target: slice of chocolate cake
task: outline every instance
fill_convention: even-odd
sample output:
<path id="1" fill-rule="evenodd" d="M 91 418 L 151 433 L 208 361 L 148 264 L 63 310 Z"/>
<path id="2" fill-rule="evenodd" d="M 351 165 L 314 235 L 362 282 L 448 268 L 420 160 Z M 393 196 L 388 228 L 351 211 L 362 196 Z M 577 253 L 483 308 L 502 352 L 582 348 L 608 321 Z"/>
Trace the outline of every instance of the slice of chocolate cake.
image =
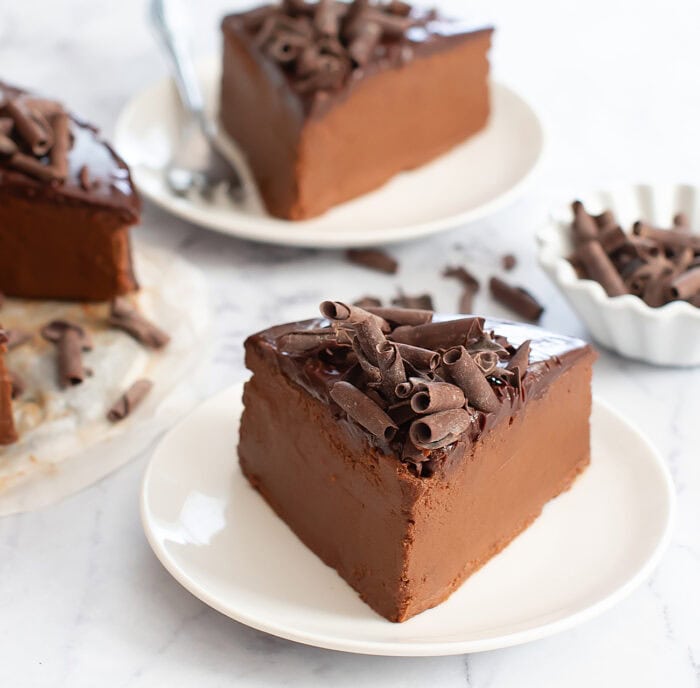
<path id="1" fill-rule="evenodd" d="M 418 11 L 401 1 L 383 2 L 321 0 L 312 4 L 301 0 L 288 0 L 227 17 L 223 20 L 224 50 L 220 110 L 222 125 L 245 152 L 269 212 L 278 217 L 297 220 L 319 215 L 331 207 L 375 189 L 400 171 L 416 168 L 453 147 L 483 128 L 489 116 L 488 57 L 493 28 L 444 19 L 432 11 Z"/>
<path id="2" fill-rule="evenodd" d="M 0 325 L 0 446 L 14 443 L 17 439 L 17 435 L 13 419 L 12 400 L 12 384 L 11 379 L 5 365 L 5 360 L 6 346 L 8 339 L 6 331 Z"/>
<path id="3" fill-rule="evenodd" d="M 252 336 L 246 341 L 246 363 L 254 374 L 245 387 L 239 450 L 240 465 L 247 478 L 306 545 L 336 570 L 374 610 L 391 621 L 402 621 L 445 600 L 465 580 L 535 520 L 546 502 L 565 490 L 590 461 L 589 431 L 591 366 L 596 354 L 585 342 L 549 333 L 534 326 L 470 317 L 439 319 L 429 311 L 394 308 L 360 308 L 328 301 L 321 306 L 325 319 L 281 325 Z"/>
<path id="4" fill-rule="evenodd" d="M 39 98 L 0 82 L 0 290 L 10 296 L 29 298 L 100 301 L 135 290 L 137 286 L 132 265 L 129 235 L 129 228 L 139 221 L 140 202 L 132 184 L 127 166 L 99 136 L 95 128 L 71 115 L 56 101 Z"/>

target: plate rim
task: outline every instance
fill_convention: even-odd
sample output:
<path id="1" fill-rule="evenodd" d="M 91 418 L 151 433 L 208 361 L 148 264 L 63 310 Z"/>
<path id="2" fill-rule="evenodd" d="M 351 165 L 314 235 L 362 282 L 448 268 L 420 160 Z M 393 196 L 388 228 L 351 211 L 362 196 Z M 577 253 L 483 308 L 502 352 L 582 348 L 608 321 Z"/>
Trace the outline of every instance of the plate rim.
<path id="1" fill-rule="evenodd" d="M 525 192 L 542 168 L 548 146 L 548 139 L 544 119 L 529 100 L 512 87 L 491 76 L 489 82 L 491 89 L 498 89 L 515 99 L 527 110 L 537 131 L 538 146 L 533 160 L 529 167 L 515 183 L 494 198 L 471 209 L 435 220 L 416 224 L 391 226 L 378 230 L 352 230 L 351 237 L 346 229 L 317 228 L 309 230 L 304 227 L 304 221 L 298 222 L 269 217 L 259 218 L 242 213 L 225 214 L 221 220 L 212 217 L 203 222 L 202 211 L 185 199 L 155 192 L 140 181 L 141 171 L 139 165 L 129 163 L 133 180 L 139 192 L 164 211 L 200 227 L 226 235 L 262 244 L 308 248 L 333 249 L 396 244 L 462 227 L 491 215 L 513 202 Z M 172 77 L 167 76 L 150 83 L 134 94 L 119 112 L 115 126 L 113 140 L 115 148 L 120 155 L 130 131 L 127 123 L 139 100 L 150 93 L 173 83 Z M 196 61 L 196 70 L 201 74 L 218 69 L 218 56 L 210 56 Z M 263 229 L 265 222 L 280 223 L 278 227 Z"/>
<path id="2" fill-rule="evenodd" d="M 675 489 L 670 471 L 660 453 L 643 432 L 605 401 L 593 395 L 593 408 L 599 408 L 639 436 L 646 446 L 661 479 L 667 510 L 663 530 L 648 558 L 625 582 L 590 605 L 567 616 L 535 627 L 477 640 L 434 641 L 422 642 L 341 640 L 306 631 L 300 631 L 281 624 L 265 623 L 247 613 L 238 611 L 220 602 L 200 586 L 168 556 L 152 529 L 148 516 L 149 507 L 147 494 L 153 470 L 154 459 L 159 448 L 183 424 L 209 404 L 213 405 L 220 399 L 243 389 L 244 381 L 232 384 L 201 403 L 161 437 L 150 458 L 141 481 L 139 504 L 141 524 L 148 543 L 156 557 L 171 576 L 191 594 L 216 611 L 237 622 L 259 631 L 294 642 L 324 649 L 365 655 L 407 657 L 447 656 L 487 651 L 514 646 L 545 638 L 573 628 L 602 614 L 630 595 L 657 567 L 669 544 L 674 531 L 677 510 Z"/>

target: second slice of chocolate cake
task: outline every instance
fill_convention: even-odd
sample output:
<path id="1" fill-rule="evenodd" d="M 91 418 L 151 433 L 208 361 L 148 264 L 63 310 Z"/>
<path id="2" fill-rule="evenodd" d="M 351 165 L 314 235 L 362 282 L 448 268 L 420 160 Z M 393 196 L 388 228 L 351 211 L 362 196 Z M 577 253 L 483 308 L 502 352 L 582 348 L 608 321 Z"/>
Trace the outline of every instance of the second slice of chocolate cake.
<path id="1" fill-rule="evenodd" d="M 224 44 L 220 115 L 223 126 L 246 154 L 269 214 L 297 221 L 319 215 L 333 206 L 377 188 L 398 173 L 423 165 L 485 127 L 490 111 L 488 80 L 492 27 L 447 19 L 429 10 L 414 9 L 405 2 L 285 0 L 224 18 L 222 25 Z"/>
<path id="2" fill-rule="evenodd" d="M 278 326 L 250 337 L 246 343 L 246 361 L 253 374 L 245 389 L 239 448 L 240 466 L 250 482 L 308 547 L 343 577 L 375 611 L 392 621 L 403 621 L 445 600 L 465 579 L 506 546 L 538 516 L 546 502 L 568 488 L 590 461 L 589 427 L 591 366 L 596 353 L 580 340 L 555 335 L 532 326 L 472 317 L 438 319 L 429 311 L 394 308 L 362 309 L 336 302 L 322 304 L 324 318 Z"/>

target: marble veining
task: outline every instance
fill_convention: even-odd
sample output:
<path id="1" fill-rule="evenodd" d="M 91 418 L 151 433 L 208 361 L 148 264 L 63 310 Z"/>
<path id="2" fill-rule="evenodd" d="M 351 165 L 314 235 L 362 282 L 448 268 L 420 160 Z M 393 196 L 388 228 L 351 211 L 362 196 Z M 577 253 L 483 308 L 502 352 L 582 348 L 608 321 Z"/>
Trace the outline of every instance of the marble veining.
<path id="1" fill-rule="evenodd" d="M 528 688 L 611 686 L 698 688 L 700 684 L 700 448 L 700 370 L 655 369 L 604 352 L 596 366 L 595 391 L 640 426 L 669 462 L 679 496 L 677 524 L 671 547 L 652 578 L 613 610 L 574 630 L 524 646 L 468 656 L 405 659 L 356 656 L 301 646 L 248 629 L 214 612 L 187 593 L 164 570 L 148 548 L 138 521 L 138 488 L 149 451 L 97 485 L 48 510 L 0 521 L 0 686 L 13 688 L 199 686 L 334 686 Z M 247 334 L 280 321 L 309 317 L 323 298 L 355 299 L 367 292 L 389 298 L 399 286 L 408 292 L 430 290 L 441 310 L 455 310 L 459 286 L 438 276 L 446 264 L 463 260 L 482 277 L 498 272 L 499 257 L 508 250 L 521 259 L 511 278 L 530 287 L 547 305 L 543 327 L 586 338 L 585 330 L 536 265 L 532 236 L 545 216 L 548 198 L 620 180 L 641 181 L 662 179 L 700 183 L 700 162 L 695 145 L 700 102 L 693 88 L 700 49 L 696 34 L 700 8 L 693 0 L 649 1 L 631 9 L 623 0 L 591 0 L 572 14 L 566 3 L 504 1 L 496 3 L 479 2 L 496 25 L 494 72 L 540 106 L 550 135 L 548 157 L 536 185 L 524 199 L 495 216 L 467 228 L 391 249 L 402 264 L 398 276 L 388 278 L 345 263 L 340 253 L 264 247 L 202 231 L 148 206 L 136 236 L 185 256 L 205 269 L 218 322 L 214 357 L 188 382 L 190 393 L 202 399 L 245 376 L 241 343 Z M 119 109 L 130 95 L 164 73 L 164 67 L 143 21 L 146 4 L 138 0 L 111 3 L 104 0 L 35 0 L 31 3 L 4 3 L 0 12 L 0 77 L 62 98 L 109 134 Z M 210 0 L 199 5 L 191 23 L 198 53 L 206 54 L 218 46 L 217 21 L 222 12 L 244 5 L 236 0 Z M 508 316 L 482 292 L 476 299 L 477 310 L 495 317 Z M 461 0 L 442 0 L 446 11 L 460 9 Z"/>

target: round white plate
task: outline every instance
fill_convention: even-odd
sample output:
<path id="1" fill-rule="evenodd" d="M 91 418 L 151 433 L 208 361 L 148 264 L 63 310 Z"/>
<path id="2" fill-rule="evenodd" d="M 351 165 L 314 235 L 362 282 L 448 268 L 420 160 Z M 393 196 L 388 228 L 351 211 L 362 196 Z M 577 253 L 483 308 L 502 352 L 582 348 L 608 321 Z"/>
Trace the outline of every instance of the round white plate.
<path id="1" fill-rule="evenodd" d="M 126 105 L 118 120 L 114 142 L 117 149 L 131 166 L 134 181 L 143 194 L 168 211 L 196 224 L 231 235 L 261 242 L 299 246 L 324 247 L 364 246 L 405 240 L 460 226 L 489 214 L 513 200 L 533 173 L 542 154 L 544 139 L 541 123 L 532 108 L 515 92 L 496 82 L 492 82 L 492 117 L 486 129 L 449 153 L 414 171 L 401 174 L 376 191 L 337 207 L 321 217 L 308 221 L 294 222 L 275 219 L 265 213 L 258 199 L 253 199 L 244 207 L 237 207 L 223 198 L 211 204 L 198 199 L 176 197 L 166 186 L 161 171 L 177 142 L 181 111 L 173 83 L 168 78 L 138 94 Z M 211 59 L 200 64 L 199 73 L 211 114 L 216 113 L 219 76 L 219 59 Z"/>
<path id="2" fill-rule="evenodd" d="M 381 618 L 331 569 L 306 548 L 248 484 L 237 466 L 236 449 L 243 386 L 236 385 L 203 404 L 162 439 L 144 476 L 141 501 L 143 526 L 152 548 L 165 567 L 184 587 L 216 610 L 254 628 L 295 641 L 331 649 L 379 655 L 445 655 L 488 650 L 534 640 L 571 627 L 593 617 L 622 599 L 652 571 L 670 537 L 674 500 L 671 478 L 661 458 L 642 436 L 605 405 L 595 402 L 592 420 L 592 463 L 569 491 L 549 503 L 533 525 L 467 581 L 446 602 L 399 625 Z"/>

